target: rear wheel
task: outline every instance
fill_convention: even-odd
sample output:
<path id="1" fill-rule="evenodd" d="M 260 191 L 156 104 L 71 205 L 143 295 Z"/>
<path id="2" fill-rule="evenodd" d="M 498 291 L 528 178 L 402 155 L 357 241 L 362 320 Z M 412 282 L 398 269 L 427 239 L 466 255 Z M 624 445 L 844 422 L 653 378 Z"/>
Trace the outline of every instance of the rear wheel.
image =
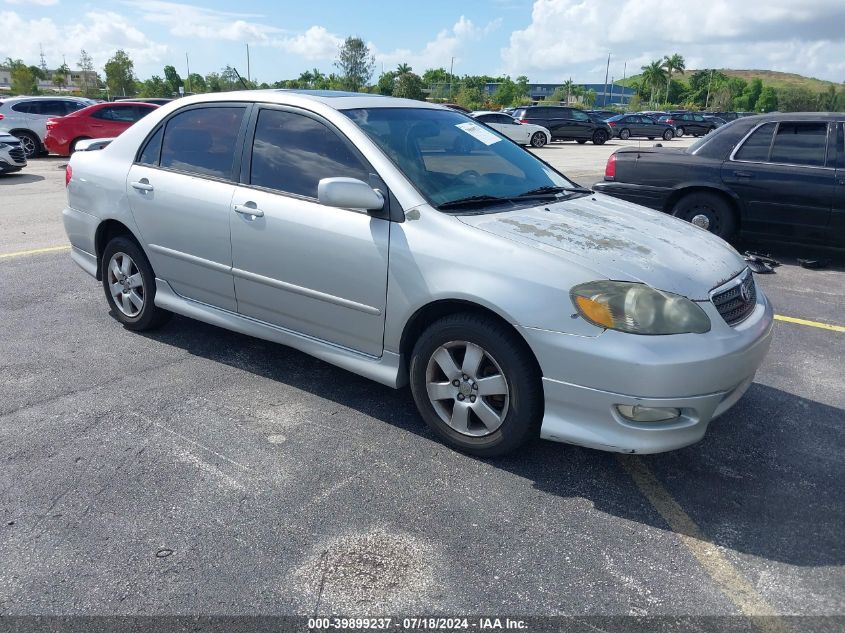
<path id="1" fill-rule="evenodd" d="M 535 132 L 532 136 L 530 140 L 530 145 L 536 148 L 540 148 L 545 146 L 547 142 L 547 138 L 544 132 Z"/>
<path id="2" fill-rule="evenodd" d="M 682 137 L 684 135 L 685 131 L 683 127 L 677 127 L 675 132 L 675 136 L 680 137 Z"/>
<path id="3" fill-rule="evenodd" d="M 674 136 L 674 134 L 671 129 L 666 129 L 668 130 L 665 130 L 662 136 L 663 139 L 667 141 L 672 140 Z"/>
<path id="4" fill-rule="evenodd" d="M 20 140 L 27 159 L 33 158 L 39 154 L 41 150 L 41 146 L 40 142 L 36 136 L 29 132 L 15 132 L 14 135 Z"/>
<path id="5" fill-rule="evenodd" d="M 136 242 L 126 236 L 118 236 L 109 241 L 103 252 L 101 263 L 103 287 L 114 317 L 128 329 L 141 331 L 162 326 L 170 317 L 172 313 L 155 306 L 155 276 L 147 258 Z"/>
<path id="6" fill-rule="evenodd" d="M 622 140 L 628 140 L 630 137 L 630 131 L 627 129 L 622 129 L 619 134 L 619 138 Z"/>
<path id="7" fill-rule="evenodd" d="M 513 451 L 537 434 L 543 411 L 542 393 L 539 375 L 529 349 L 508 327 L 492 319 L 472 314 L 455 314 L 440 319 L 425 331 L 415 345 L 410 364 L 411 389 L 418 409 L 429 427 L 448 444 L 461 451 L 484 457 L 498 456 Z"/>
<path id="8" fill-rule="evenodd" d="M 702 192 L 688 194 L 679 200 L 674 207 L 672 212 L 676 217 L 683 219 L 728 241 L 734 234 L 736 229 L 736 218 L 733 210 L 728 202 L 718 194 Z"/>
<path id="9" fill-rule="evenodd" d="M 593 144 L 598 145 L 603 145 L 608 139 L 608 135 L 606 131 L 602 130 L 596 130 L 592 136 L 592 140 Z"/>

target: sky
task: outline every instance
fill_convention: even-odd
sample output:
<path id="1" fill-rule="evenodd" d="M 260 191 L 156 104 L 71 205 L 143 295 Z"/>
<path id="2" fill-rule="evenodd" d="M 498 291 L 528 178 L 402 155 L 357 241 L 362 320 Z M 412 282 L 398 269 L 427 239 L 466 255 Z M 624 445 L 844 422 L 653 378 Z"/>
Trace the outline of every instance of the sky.
<path id="1" fill-rule="evenodd" d="M 99 71 L 115 49 L 124 48 L 134 61 L 136 74 L 142 79 L 161 74 L 164 65 L 173 64 L 184 77 L 188 52 L 191 72 L 206 74 L 230 64 L 247 75 L 246 44 L 250 45 L 250 75 L 259 82 L 293 78 L 310 67 L 331 73 L 338 46 L 350 34 L 366 40 L 376 58 L 376 74 L 404 62 L 421 74 L 426 68 L 454 66 L 455 74 L 527 75 L 532 82 L 555 83 L 571 78 L 578 83 L 603 83 L 607 56 L 611 54 L 610 75 L 615 78 L 638 73 L 641 66 L 666 54 L 681 53 L 689 69 L 710 67 L 777 70 L 845 82 L 845 0 L 499 0 L 296 0 L 264 0 L 171 2 L 155 0 L 0 0 L 0 61 L 10 56 L 37 65 L 41 46 L 50 69 L 65 61 L 76 68 L 80 49 L 87 49 Z"/>

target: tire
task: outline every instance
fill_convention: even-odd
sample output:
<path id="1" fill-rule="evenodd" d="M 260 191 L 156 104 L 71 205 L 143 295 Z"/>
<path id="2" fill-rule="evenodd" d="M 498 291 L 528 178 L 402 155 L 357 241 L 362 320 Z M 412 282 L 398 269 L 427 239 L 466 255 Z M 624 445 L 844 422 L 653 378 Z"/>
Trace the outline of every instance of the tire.
<path id="1" fill-rule="evenodd" d="M 674 216 L 697 225 L 726 240 L 730 240 L 736 232 L 736 215 L 730 204 L 719 194 L 705 192 L 689 193 L 681 198 L 675 205 L 672 212 Z"/>
<path id="2" fill-rule="evenodd" d="M 630 137 L 630 131 L 627 129 L 622 129 L 619 134 L 619 138 L 622 140 L 628 140 Z"/>
<path id="3" fill-rule="evenodd" d="M 511 329 L 490 318 L 468 313 L 460 313 L 447 316 L 435 322 L 421 335 L 414 348 L 410 364 L 411 390 L 417 407 L 425 421 L 438 437 L 457 450 L 481 457 L 496 457 L 513 451 L 538 435 L 544 409 L 540 375 L 534 359 L 528 347 Z M 473 395 L 484 389 L 476 386 L 486 378 L 490 395 Z M 466 360 L 467 350 L 475 352 L 474 357 L 483 359 L 477 365 Z M 466 412 L 466 418 L 456 417 L 457 406 Z M 445 358 L 452 362 L 440 363 Z"/>
<path id="4" fill-rule="evenodd" d="M 648 140 L 654 140 L 655 137 L 654 136 L 650 136 L 646 138 L 648 138 Z"/>
<path id="5" fill-rule="evenodd" d="M 683 136 L 685 132 L 683 127 L 678 127 L 675 132 L 675 136 L 679 137 L 679 138 Z"/>
<path id="6" fill-rule="evenodd" d="M 672 140 L 675 136 L 671 129 L 666 129 L 661 137 L 666 141 Z"/>
<path id="7" fill-rule="evenodd" d="M 542 132 L 535 132 L 531 137 L 530 142 L 531 146 L 537 148 L 541 148 L 545 146 L 547 142 L 546 134 Z"/>
<path id="8" fill-rule="evenodd" d="M 78 142 L 85 140 L 89 140 L 90 137 L 87 137 L 83 136 L 73 140 L 69 145 L 69 153 L 72 154 L 76 151 L 76 146 Z"/>
<path id="9" fill-rule="evenodd" d="M 582 145 L 587 143 L 587 140 L 586 140 L 581 139 L 577 140 L 578 145 L 579 144 L 583 144 Z"/>
<path id="10" fill-rule="evenodd" d="M 27 159 L 35 158 L 37 156 L 41 153 L 42 149 L 40 141 L 36 135 L 30 132 L 22 131 L 14 134 L 21 142 L 23 148 Z"/>
<path id="11" fill-rule="evenodd" d="M 155 276 L 147 258 L 137 242 L 126 236 L 121 235 L 110 240 L 103 251 L 101 262 L 103 288 L 113 316 L 128 329 L 136 331 L 150 330 L 161 326 L 171 317 L 171 313 L 155 306 Z M 140 300 L 140 306 L 132 297 L 133 292 Z M 116 303 L 116 296 L 121 300 L 121 306 Z M 121 278 L 128 274 L 125 284 Z M 117 292 L 113 293 L 113 287 L 118 287 Z"/>
<path id="12" fill-rule="evenodd" d="M 592 141 L 594 145 L 603 145 L 608 139 L 608 135 L 606 131 L 602 130 L 596 130 L 592 137 Z"/>

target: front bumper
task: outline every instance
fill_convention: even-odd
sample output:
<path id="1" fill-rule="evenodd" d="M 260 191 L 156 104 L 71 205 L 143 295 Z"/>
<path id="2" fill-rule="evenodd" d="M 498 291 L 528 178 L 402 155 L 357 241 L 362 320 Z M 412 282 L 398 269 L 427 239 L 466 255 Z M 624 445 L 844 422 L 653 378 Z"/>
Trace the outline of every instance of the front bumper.
<path id="1" fill-rule="evenodd" d="M 701 303 L 711 320 L 712 330 L 706 334 L 690 334 L 667 336 L 638 336 L 608 330 L 597 337 L 584 337 L 528 328 L 520 329 L 537 356 L 543 373 L 545 410 L 540 437 L 603 450 L 636 453 L 655 453 L 676 449 L 696 442 L 704 436 L 710 421 L 733 406 L 749 387 L 770 346 L 773 318 L 772 308 L 760 287 L 756 307 L 746 320 L 734 327 L 728 326 L 711 303 Z M 681 410 L 680 418 L 664 423 L 633 422 L 620 415 L 615 405 L 676 408 Z"/>

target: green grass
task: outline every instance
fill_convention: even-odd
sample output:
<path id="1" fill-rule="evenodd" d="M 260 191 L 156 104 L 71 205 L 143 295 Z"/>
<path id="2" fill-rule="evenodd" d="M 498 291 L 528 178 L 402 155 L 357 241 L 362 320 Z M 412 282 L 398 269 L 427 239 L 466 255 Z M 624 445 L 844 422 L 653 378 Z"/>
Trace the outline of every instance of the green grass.
<path id="1" fill-rule="evenodd" d="M 761 79 L 764 85 L 779 89 L 790 87 L 803 87 L 817 93 L 826 91 L 831 85 L 841 86 L 835 82 L 802 76 L 798 74 L 767 70 L 716 69 L 727 76 L 741 78 L 747 81 L 757 78 Z M 686 85 L 688 77 L 697 71 L 693 69 L 685 71 L 684 75 L 673 74 L 673 78 Z M 634 82 L 640 80 L 640 75 L 635 75 L 617 83 L 629 86 Z"/>

